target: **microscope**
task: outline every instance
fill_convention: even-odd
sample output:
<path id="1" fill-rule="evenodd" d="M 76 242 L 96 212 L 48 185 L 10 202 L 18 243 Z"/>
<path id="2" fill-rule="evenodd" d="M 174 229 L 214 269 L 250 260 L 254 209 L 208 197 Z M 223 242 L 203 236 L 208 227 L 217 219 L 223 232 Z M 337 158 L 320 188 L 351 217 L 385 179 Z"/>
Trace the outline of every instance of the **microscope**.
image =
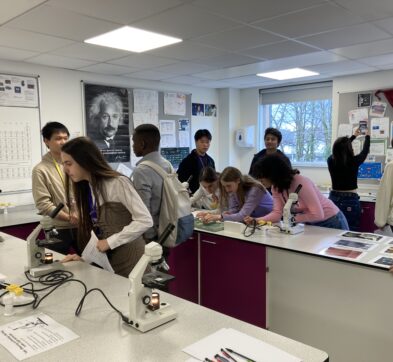
<path id="1" fill-rule="evenodd" d="M 145 246 L 145 250 L 144 254 L 130 273 L 129 278 L 131 283 L 131 287 L 128 294 L 129 300 L 129 312 L 127 324 L 128 325 L 142 332 L 148 331 L 172 320 L 176 318 L 177 314 L 168 303 L 160 302 L 160 296 L 158 292 L 153 292 L 153 288 L 163 287 L 170 280 L 174 279 L 174 277 L 162 272 L 156 270 L 157 267 L 164 267 L 167 271 L 168 267 L 162 257 L 162 244 L 173 230 L 175 225 L 169 224 L 162 234 L 157 242 L 151 242 Z M 151 268 L 150 273 L 145 273 L 147 266 Z"/>
<path id="2" fill-rule="evenodd" d="M 50 252 L 45 253 L 45 247 L 49 247 L 56 243 L 61 242 L 61 240 L 57 238 L 58 233 L 53 224 L 53 220 L 64 206 L 61 202 L 48 216 L 44 216 L 38 225 L 27 238 L 27 265 L 25 269 L 32 277 L 38 277 L 54 270 L 63 269 L 63 265 L 59 262 L 53 262 L 53 254 Z M 38 238 L 40 233 L 43 228 L 46 239 L 40 240 Z"/>
<path id="3" fill-rule="evenodd" d="M 294 192 L 289 194 L 288 200 L 287 200 L 283 210 L 283 220 L 280 225 L 281 231 L 285 233 L 294 235 L 299 233 L 304 232 L 304 224 L 300 223 L 296 224 L 294 220 L 293 210 L 293 206 L 297 204 L 298 200 L 298 194 L 302 187 L 300 183 Z"/>

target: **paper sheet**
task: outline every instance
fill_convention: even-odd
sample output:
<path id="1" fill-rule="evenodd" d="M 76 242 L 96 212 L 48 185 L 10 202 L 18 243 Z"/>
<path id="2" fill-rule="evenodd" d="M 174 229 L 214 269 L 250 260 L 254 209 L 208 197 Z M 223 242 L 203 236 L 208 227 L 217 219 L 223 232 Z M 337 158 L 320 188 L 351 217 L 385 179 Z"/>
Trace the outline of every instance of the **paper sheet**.
<path id="1" fill-rule="evenodd" d="M 0 326 L 0 344 L 6 348 L 13 356 L 19 360 L 23 360 L 49 350 L 73 340 L 79 338 L 74 332 L 58 323 L 47 315 L 40 313 L 35 315 Z M 43 356 L 41 360 L 46 360 Z M 61 360 L 61 355 L 58 359 Z"/>
<path id="2" fill-rule="evenodd" d="M 164 114 L 167 115 L 176 115 L 185 116 L 186 114 L 186 95 L 182 93 L 177 93 L 165 92 L 164 95 Z"/>
<path id="3" fill-rule="evenodd" d="M 386 151 L 386 156 L 385 163 L 387 163 L 391 161 L 393 161 L 393 148 L 387 148 Z"/>
<path id="4" fill-rule="evenodd" d="M 360 109 L 350 110 L 348 113 L 349 122 L 352 124 L 357 124 L 361 121 L 368 121 L 368 108 L 358 108 Z"/>
<path id="5" fill-rule="evenodd" d="M 370 146 L 370 153 L 371 155 L 380 156 L 385 156 L 386 144 L 385 140 L 373 139 L 371 139 Z"/>
<path id="6" fill-rule="evenodd" d="M 132 170 L 124 164 L 123 163 L 119 163 L 118 168 L 117 166 L 117 171 L 122 174 L 128 177 L 130 177 L 132 173 Z"/>
<path id="7" fill-rule="evenodd" d="M 202 361 L 207 357 L 212 360 L 214 359 L 214 355 L 220 352 L 221 348 L 229 348 L 259 362 L 300 362 L 300 359 L 280 349 L 246 334 L 230 328 L 224 328 L 183 349 L 184 352 Z M 234 355 L 233 357 L 240 362 L 241 358 Z"/>
<path id="8" fill-rule="evenodd" d="M 371 137 L 378 138 L 388 138 L 389 136 L 389 118 L 387 117 L 383 117 L 381 118 L 372 118 L 371 121 Z"/>
<path id="9" fill-rule="evenodd" d="M 97 249 L 97 245 L 98 239 L 94 232 L 92 230 L 91 235 L 91 237 L 88 243 L 82 253 L 82 257 L 86 262 L 90 263 L 94 263 L 100 266 L 104 269 L 110 272 L 114 273 L 114 271 L 110 263 L 106 254 L 101 252 Z"/>
<path id="10" fill-rule="evenodd" d="M 161 120 L 159 121 L 160 127 L 161 140 L 160 144 L 161 148 L 171 148 L 176 147 L 176 128 L 175 124 L 176 124 L 175 120 Z"/>
<path id="11" fill-rule="evenodd" d="M 158 114 L 158 91 L 139 89 L 133 89 L 134 112 L 139 113 L 147 113 Z"/>

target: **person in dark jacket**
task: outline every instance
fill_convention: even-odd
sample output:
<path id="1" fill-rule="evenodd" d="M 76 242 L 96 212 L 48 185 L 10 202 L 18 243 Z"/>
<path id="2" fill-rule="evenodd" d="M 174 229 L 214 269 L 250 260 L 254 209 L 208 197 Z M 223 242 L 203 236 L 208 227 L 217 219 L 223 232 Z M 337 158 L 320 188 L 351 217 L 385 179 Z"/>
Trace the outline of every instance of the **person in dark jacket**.
<path id="1" fill-rule="evenodd" d="M 177 171 L 179 180 L 182 182 L 189 181 L 189 188 L 192 194 L 198 190 L 199 186 L 199 177 L 202 170 L 206 167 L 211 167 L 215 170 L 215 165 L 214 161 L 207 153 L 208 149 L 209 149 L 212 137 L 211 133 L 206 129 L 200 129 L 195 133 L 194 137 L 196 148 L 191 151 L 191 153 L 182 160 Z M 190 179 L 191 175 L 193 177 Z"/>
<path id="2" fill-rule="evenodd" d="M 278 149 L 282 139 L 282 135 L 280 131 L 275 128 L 270 127 L 265 130 L 264 138 L 265 148 L 256 154 L 255 154 L 253 158 L 250 166 L 249 175 L 253 176 L 253 168 L 256 162 L 270 154 L 278 153 L 284 157 L 284 159 L 288 160 L 288 164 L 291 165 L 290 161 L 284 153 Z"/>
<path id="3" fill-rule="evenodd" d="M 348 222 L 350 230 L 359 232 L 361 211 L 360 199 L 357 193 L 357 178 L 359 166 L 364 162 L 370 150 L 370 139 L 369 132 L 367 129 L 362 151 L 357 155 L 355 155 L 352 147 L 352 141 L 361 134 L 358 128 L 352 137 L 341 137 L 337 138 L 333 145 L 332 155 L 329 156 L 327 160 L 328 167 L 332 182 L 332 188 L 329 195 L 329 199 L 333 201 L 338 208 L 343 212 Z"/>

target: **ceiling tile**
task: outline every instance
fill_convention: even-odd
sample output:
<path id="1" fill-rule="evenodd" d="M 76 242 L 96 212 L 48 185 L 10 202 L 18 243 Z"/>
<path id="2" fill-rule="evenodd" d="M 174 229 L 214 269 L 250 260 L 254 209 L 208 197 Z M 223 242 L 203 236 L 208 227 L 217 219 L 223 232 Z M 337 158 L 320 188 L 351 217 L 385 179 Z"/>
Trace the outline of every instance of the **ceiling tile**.
<path id="1" fill-rule="evenodd" d="M 372 55 L 378 55 L 383 54 L 390 53 L 393 48 L 393 39 L 388 39 L 384 40 L 377 41 L 340 48 L 329 50 L 332 52 L 345 57 L 352 59 L 363 58 Z"/>
<path id="2" fill-rule="evenodd" d="M 7 25 L 20 29 L 29 30 L 40 33 L 58 36 L 64 38 L 82 41 L 93 36 L 108 32 L 121 26 L 114 23 L 96 19 L 68 11 L 68 10 L 47 6 L 44 6 L 41 6 L 9 22 Z"/>
<path id="3" fill-rule="evenodd" d="M 378 66 L 378 69 L 385 70 L 389 70 L 393 69 L 393 63 L 391 64 L 390 64 Z"/>
<path id="4" fill-rule="evenodd" d="M 109 60 L 120 58 L 126 56 L 131 53 L 126 51 L 105 47 L 83 43 L 74 43 L 72 45 L 57 49 L 57 50 L 52 52 L 53 54 L 65 56 L 75 58 L 95 61 L 102 62 Z"/>
<path id="5" fill-rule="evenodd" d="M 232 28 L 238 25 L 237 23 L 214 15 L 209 12 L 196 8 L 190 5 L 184 5 L 166 11 L 159 14 L 131 24 L 133 26 L 147 30 L 159 32 L 163 34 L 178 37 L 182 39 L 186 39 L 199 36 L 201 35 Z"/>
<path id="6" fill-rule="evenodd" d="M 177 77 L 169 78 L 165 80 L 167 82 L 181 84 L 193 84 L 193 85 L 197 84 L 201 82 L 201 79 L 196 77 L 190 76 L 179 76 Z"/>
<path id="7" fill-rule="evenodd" d="M 0 46 L 0 59 L 13 60 L 20 61 L 29 58 L 38 54 L 38 53 L 31 51 L 23 50 Z"/>
<path id="8" fill-rule="evenodd" d="M 319 6 L 281 16 L 276 17 L 272 19 L 253 23 L 253 25 L 272 32 L 292 38 L 319 33 L 326 31 L 357 24 L 365 22 L 360 16 L 352 14 L 345 10 L 333 4 L 325 4 L 320 6 Z"/>
<path id="9" fill-rule="evenodd" d="M 312 66 L 310 66 L 306 69 L 310 70 L 315 71 L 321 74 L 342 74 L 346 72 L 368 72 L 376 70 L 366 65 L 358 63 L 354 61 L 343 61 L 339 62 L 327 64 L 323 64 Z"/>
<path id="10" fill-rule="evenodd" d="M 227 53 L 223 50 L 205 46 L 187 41 L 175 44 L 149 51 L 148 54 L 152 54 L 165 57 L 172 58 L 185 61 L 190 60 L 196 60 L 225 54 Z"/>
<path id="11" fill-rule="evenodd" d="M 93 72 L 102 74 L 115 75 L 119 75 L 129 73 L 137 69 L 129 67 L 125 67 L 111 64 L 104 63 L 100 63 L 100 64 L 91 65 L 89 66 L 80 68 L 79 70 L 84 71 Z"/>
<path id="12" fill-rule="evenodd" d="M 374 22 L 374 24 L 382 28 L 391 34 L 393 34 L 393 17 L 392 17 Z"/>
<path id="13" fill-rule="evenodd" d="M 142 69 L 152 68 L 172 64 L 177 62 L 177 60 L 155 56 L 147 54 L 136 54 L 125 57 L 109 61 L 107 63 L 126 66 L 130 66 Z"/>
<path id="14" fill-rule="evenodd" d="M 197 73 L 206 71 L 214 69 L 213 67 L 208 66 L 204 64 L 200 64 L 188 62 L 177 62 L 177 63 L 161 67 L 157 67 L 155 70 L 159 72 L 163 72 L 165 73 L 167 72 L 171 74 L 181 75 Z"/>
<path id="15" fill-rule="evenodd" d="M 54 6 L 97 18 L 103 19 L 123 24 L 129 24 L 129 23 L 161 12 L 167 9 L 183 3 L 181 0 L 142 0 L 124 0 L 108 1 L 86 0 L 50 0 L 48 4 Z"/>
<path id="16" fill-rule="evenodd" d="M 372 66 L 379 66 L 384 65 L 393 64 L 393 53 L 388 54 L 368 57 L 357 59 L 358 62 Z"/>
<path id="17" fill-rule="evenodd" d="M 45 52 L 53 50 L 73 43 L 73 41 L 64 39 L 58 38 L 51 36 L 41 34 L 33 33 L 21 30 L 9 28 L 4 26 L 0 28 L 0 46 L 3 46 L 16 48 L 38 52 Z"/>
<path id="18" fill-rule="evenodd" d="M 362 16 L 366 20 L 372 20 L 384 18 L 388 16 L 393 16 L 393 2 L 390 0 L 382 0 L 374 1 L 370 2 L 369 0 L 334 0 L 337 4 L 341 5 L 353 13 Z"/>
<path id="19" fill-rule="evenodd" d="M 175 76 L 176 75 L 162 72 L 146 70 L 145 71 L 141 71 L 133 72 L 129 74 L 124 74 L 123 76 L 131 78 L 140 79 L 153 80 L 158 81 L 170 78 Z"/>
<path id="20" fill-rule="evenodd" d="M 76 69 L 94 64 L 94 62 L 79 59 L 63 57 L 55 55 L 49 54 L 41 54 L 43 55 L 36 56 L 28 59 L 27 62 L 32 63 L 44 65 L 69 69 Z"/>
<path id="21" fill-rule="evenodd" d="M 229 30 L 212 34 L 198 38 L 196 41 L 202 44 L 209 45 L 231 51 L 238 51 L 259 46 L 265 45 L 265 44 L 278 42 L 283 40 L 283 38 L 248 26 L 244 26 Z"/>
<path id="22" fill-rule="evenodd" d="M 305 54 L 317 51 L 317 49 L 308 46 L 292 41 L 288 41 L 284 42 L 278 43 L 250 49 L 244 51 L 244 54 L 257 57 L 263 59 L 274 59 L 292 56 L 301 54 Z"/>
<path id="23" fill-rule="evenodd" d="M 215 67 L 221 67 L 223 68 L 237 66 L 254 63 L 259 61 L 261 60 L 257 59 L 238 54 L 232 53 L 227 53 L 224 55 L 200 60 L 197 62 L 204 64 Z"/>
<path id="24" fill-rule="evenodd" d="M 19 15 L 31 9 L 40 4 L 45 2 L 46 0 L 1 0 L 0 25 L 4 23 L 9 20 L 10 20 Z"/>
<path id="25" fill-rule="evenodd" d="M 265 19 L 311 6 L 326 2 L 323 0 L 303 0 L 289 1 L 267 0 L 241 0 L 243 1 L 235 0 L 195 0 L 193 5 L 203 8 L 205 8 L 217 13 L 222 14 L 231 18 L 247 22 L 249 22 L 261 19 Z"/>
<path id="26" fill-rule="evenodd" d="M 368 23 L 369 24 L 362 24 L 320 34 L 301 38 L 301 41 L 324 49 L 331 49 L 353 45 L 360 43 L 363 43 L 385 39 L 390 37 L 389 34 Z"/>

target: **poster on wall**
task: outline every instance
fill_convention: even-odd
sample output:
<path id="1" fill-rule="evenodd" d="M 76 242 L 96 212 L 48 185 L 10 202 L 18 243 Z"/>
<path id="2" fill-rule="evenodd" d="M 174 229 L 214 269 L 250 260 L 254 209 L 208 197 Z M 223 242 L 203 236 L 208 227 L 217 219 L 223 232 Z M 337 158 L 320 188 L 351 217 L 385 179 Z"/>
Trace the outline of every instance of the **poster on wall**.
<path id="1" fill-rule="evenodd" d="M 109 163 L 130 162 L 130 147 L 129 114 L 128 89 L 122 88 L 89 84 L 84 84 L 85 105 L 86 119 L 86 134 L 95 143 Z"/>
<path id="2" fill-rule="evenodd" d="M 0 106 L 7 106 L 30 107 L 38 107 L 38 88 L 37 79 L 32 77 L 19 76 L 13 75 L 0 74 Z"/>

